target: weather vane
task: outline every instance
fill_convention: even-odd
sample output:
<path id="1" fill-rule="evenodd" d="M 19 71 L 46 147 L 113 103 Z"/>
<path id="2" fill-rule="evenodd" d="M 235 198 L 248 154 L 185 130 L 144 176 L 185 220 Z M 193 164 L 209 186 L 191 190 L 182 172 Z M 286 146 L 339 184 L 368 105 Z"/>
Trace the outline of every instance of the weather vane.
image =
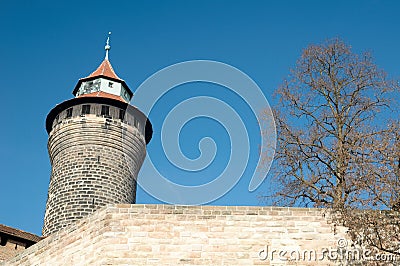
<path id="1" fill-rule="evenodd" d="M 108 54 L 111 47 L 109 44 L 111 32 L 108 32 L 108 35 L 105 48 L 106 52 L 106 54 L 105 59 L 108 60 Z"/>

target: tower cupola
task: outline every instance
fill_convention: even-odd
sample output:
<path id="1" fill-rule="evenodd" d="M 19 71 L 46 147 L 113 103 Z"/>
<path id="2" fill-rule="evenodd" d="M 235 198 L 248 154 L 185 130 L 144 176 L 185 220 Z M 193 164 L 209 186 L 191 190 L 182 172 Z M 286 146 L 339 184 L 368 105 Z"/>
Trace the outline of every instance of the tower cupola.
<path id="1" fill-rule="evenodd" d="M 87 77 L 80 79 L 75 87 L 72 94 L 76 97 L 94 96 L 107 97 L 107 94 L 110 94 L 122 98 L 120 99 L 126 102 L 129 102 L 133 96 L 132 92 L 125 82 L 125 81 L 118 77 L 113 68 L 109 60 L 109 51 L 111 47 L 109 43 L 110 41 L 110 36 L 108 36 L 105 48 L 106 53 L 105 57 L 103 61 L 96 70 Z M 112 33 L 110 31 L 109 35 Z"/>

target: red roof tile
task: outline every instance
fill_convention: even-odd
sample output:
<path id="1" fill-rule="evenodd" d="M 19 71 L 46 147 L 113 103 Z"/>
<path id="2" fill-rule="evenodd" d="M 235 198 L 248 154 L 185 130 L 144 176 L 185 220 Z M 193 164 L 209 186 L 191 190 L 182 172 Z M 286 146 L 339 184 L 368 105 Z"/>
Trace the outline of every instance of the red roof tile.
<path id="1" fill-rule="evenodd" d="M 120 96 L 119 96 L 112 94 L 101 91 L 97 91 L 99 92 L 88 93 L 90 94 L 84 94 L 77 97 L 77 98 L 86 97 L 97 97 L 108 98 L 118 100 L 126 103 L 127 101 Z"/>
<path id="2" fill-rule="evenodd" d="M 28 240 L 34 242 L 38 242 L 44 238 L 31 233 L 30 233 L 17 229 L 7 226 L 0 224 L 0 232 L 3 233 L 17 237 Z"/>
<path id="3" fill-rule="evenodd" d="M 104 60 L 96 70 L 87 77 L 87 78 L 99 76 L 101 75 L 112 78 L 117 79 L 122 81 L 122 79 L 117 76 L 113 69 L 109 60 L 108 59 L 104 59 Z"/>
<path id="4" fill-rule="evenodd" d="M 97 69 L 88 76 L 84 78 L 79 79 L 79 80 L 75 87 L 72 94 L 76 96 L 81 84 L 86 81 L 95 79 L 97 77 L 106 77 L 122 84 L 124 88 L 126 88 L 131 98 L 133 96 L 132 92 L 125 82 L 125 81 L 118 77 L 116 73 L 114 71 L 109 60 L 106 57 Z M 105 96 L 104 97 L 109 98 L 118 99 L 116 100 L 121 100 L 124 102 L 126 102 L 123 98 L 109 94 L 111 95 L 109 97 Z M 104 96 L 99 95 L 95 95 L 89 94 L 89 96 L 95 96 L 102 97 Z M 114 97 L 118 97 L 119 98 L 114 98 Z"/>

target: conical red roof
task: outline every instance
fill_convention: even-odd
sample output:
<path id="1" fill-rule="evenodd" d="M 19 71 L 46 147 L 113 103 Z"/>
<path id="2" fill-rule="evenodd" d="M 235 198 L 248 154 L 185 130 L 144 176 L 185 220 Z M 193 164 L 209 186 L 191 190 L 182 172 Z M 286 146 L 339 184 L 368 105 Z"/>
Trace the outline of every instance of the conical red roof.
<path id="1" fill-rule="evenodd" d="M 113 69 L 109 60 L 108 59 L 104 59 L 103 61 L 96 70 L 87 77 L 87 78 L 99 76 L 105 76 L 110 78 L 117 79 L 122 81 L 122 79 L 118 77 L 114 70 Z"/>
<path id="2" fill-rule="evenodd" d="M 79 80 L 73 91 L 73 95 L 77 95 L 76 94 L 82 82 L 95 79 L 97 77 L 105 77 L 115 81 L 120 82 L 130 95 L 130 99 L 133 95 L 134 94 L 132 92 L 125 82 L 125 81 L 118 77 L 113 68 L 110 62 L 107 57 L 106 57 L 96 70 L 93 72 L 88 76 Z"/>

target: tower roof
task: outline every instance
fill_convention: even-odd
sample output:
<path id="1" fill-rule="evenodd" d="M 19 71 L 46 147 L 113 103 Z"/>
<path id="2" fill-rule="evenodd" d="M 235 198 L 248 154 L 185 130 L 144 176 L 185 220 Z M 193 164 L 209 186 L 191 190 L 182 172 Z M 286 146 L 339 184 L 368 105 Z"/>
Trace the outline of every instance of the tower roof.
<path id="1" fill-rule="evenodd" d="M 122 79 L 118 77 L 113 68 L 110 62 L 107 58 L 105 58 L 98 68 L 87 77 L 86 78 L 101 76 L 107 77 L 118 80 L 123 81 Z"/>
<path id="2" fill-rule="evenodd" d="M 77 96 L 77 93 L 83 82 L 94 80 L 98 78 L 103 78 L 111 80 L 122 84 L 122 85 L 126 90 L 129 95 L 129 99 L 132 98 L 133 94 L 132 92 L 125 82 L 125 81 L 120 78 L 115 72 L 109 60 L 109 51 L 111 47 L 109 44 L 110 37 L 108 36 L 106 44 L 105 49 L 106 52 L 105 57 L 101 64 L 97 67 L 97 69 L 88 76 L 84 78 L 79 79 L 79 80 L 75 87 L 73 91 L 73 95 Z M 106 97 L 111 94 L 105 93 L 107 94 L 103 94 L 100 96 L 98 93 L 97 97 L 105 97 Z M 118 97 L 123 101 L 125 101 L 122 97 Z M 109 31 L 109 35 L 112 34 Z M 81 97 L 82 95 L 78 96 L 76 97 Z"/>

